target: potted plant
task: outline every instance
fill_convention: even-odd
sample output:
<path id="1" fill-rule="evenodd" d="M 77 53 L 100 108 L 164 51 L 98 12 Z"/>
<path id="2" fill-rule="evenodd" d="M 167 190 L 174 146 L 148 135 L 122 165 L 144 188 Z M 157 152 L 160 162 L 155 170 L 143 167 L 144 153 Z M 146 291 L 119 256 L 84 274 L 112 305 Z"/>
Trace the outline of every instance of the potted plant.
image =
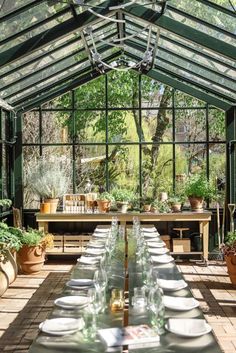
<path id="1" fill-rule="evenodd" d="M 119 211 L 122 213 L 126 213 L 130 202 L 134 199 L 134 193 L 131 191 L 127 189 L 123 188 L 116 188 L 112 190 L 112 194 L 116 202 L 118 210 Z"/>
<path id="2" fill-rule="evenodd" d="M 10 284 L 14 281 L 17 275 L 17 265 L 14 257 L 12 252 L 20 250 L 21 243 L 15 232 L 19 232 L 17 228 L 10 227 L 4 222 L 0 222 L 0 297 L 8 287 L 9 283 Z"/>
<path id="3" fill-rule="evenodd" d="M 152 203 L 153 199 L 151 197 L 147 196 L 145 198 L 145 196 L 141 198 L 141 204 L 144 212 L 150 212 L 151 210 Z"/>
<path id="4" fill-rule="evenodd" d="M 182 205 L 184 200 L 183 201 L 183 196 L 176 195 L 172 195 L 168 200 L 168 204 L 170 205 L 172 212 L 181 212 Z"/>
<path id="5" fill-rule="evenodd" d="M 190 176 L 187 180 L 185 186 L 185 193 L 189 200 L 191 206 L 191 210 L 201 212 L 203 209 L 203 203 L 204 199 L 209 199 L 214 197 L 215 195 L 215 190 L 214 188 L 203 174 L 197 174 Z"/>
<path id="6" fill-rule="evenodd" d="M 22 271 L 27 274 L 39 272 L 44 264 L 46 248 L 53 246 L 53 235 L 48 233 L 49 234 L 44 234 L 43 232 L 36 229 L 28 228 L 28 231 L 22 231 L 19 235 L 19 239 L 22 245 L 20 249 L 17 254 L 17 259 Z"/>
<path id="7" fill-rule="evenodd" d="M 236 231 L 232 231 L 234 232 L 228 232 L 225 243 L 221 245 L 221 251 L 223 255 L 226 262 L 227 267 L 230 279 L 232 283 L 232 284 L 236 284 Z"/>
<path id="8" fill-rule="evenodd" d="M 169 213 L 171 211 L 169 206 L 167 202 L 168 201 L 164 201 L 156 200 L 152 202 L 151 208 L 152 212 L 158 213 L 156 212 L 163 213 Z"/>
<path id="9" fill-rule="evenodd" d="M 42 156 L 39 160 L 34 161 L 29 164 L 27 175 L 27 182 L 32 191 L 43 199 L 43 203 L 42 203 L 39 211 L 47 213 L 55 213 L 58 205 L 59 199 L 64 194 L 68 192 L 70 185 L 70 171 L 69 160 L 62 157 L 51 156 L 51 157 Z"/>
<path id="10" fill-rule="evenodd" d="M 99 194 L 96 201 L 97 203 L 99 212 L 104 213 L 109 211 L 110 210 L 111 202 L 114 201 L 114 197 L 108 192 L 104 192 Z"/>

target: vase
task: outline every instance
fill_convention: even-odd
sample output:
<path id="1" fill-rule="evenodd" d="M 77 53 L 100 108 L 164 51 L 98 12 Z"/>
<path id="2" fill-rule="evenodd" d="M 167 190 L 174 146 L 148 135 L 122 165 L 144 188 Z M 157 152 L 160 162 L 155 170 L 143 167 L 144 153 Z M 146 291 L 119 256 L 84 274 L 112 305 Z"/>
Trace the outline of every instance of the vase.
<path id="1" fill-rule="evenodd" d="M 128 208 L 129 204 L 130 203 L 126 202 L 117 201 L 117 207 L 119 212 L 123 213 L 127 213 Z"/>
<path id="2" fill-rule="evenodd" d="M 4 271 L 0 269 L 0 298 L 3 295 L 8 288 L 9 284 L 9 281 L 7 276 L 5 272 Z"/>
<path id="3" fill-rule="evenodd" d="M 58 204 L 59 203 L 59 199 L 57 198 L 53 198 L 49 199 L 44 199 L 44 204 L 48 204 L 46 203 L 50 204 L 50 213 L 56 213 Z"/>
<path id="4" fill-rule="evenodd" d="M 29 246 L 25 245 L 18 251 L 17 255 L 17 259 L 21 269 L 23 273 L 30 274 L 39 272 L 42 268 L 45 261 L 45 248 L 39 245 L 37 246 Z"/>
<path id="5" fill-rule="evenodd" d="M 232 284 L 236 285 L 236 256 L 234 255 L 226 255 L 224 258 L 226 262 L 227 267 L 229 276 L 232 283 Z"/>
<path id="6" fill-rule="evenodd" d="M 15 259 L 9 250 L 7 250 L 4 262 L 2 260 L 0 263 L 0 269 L 4 271 L 8 278 L 9 284 L 10 284 L 15 280 L 17 275 L 18 269 Z"/>
<path id="7" fill-rule="evenodd" d="M 162 201 L 163 202 L 168 200 L 168 196 L 167 192 L 161 192 L 159 196 L 161 202 Z"/>
<path id="8" fill-rule="evenodd" d="M 173 213 L 176 213 L 181 212 L 182 204 L 180 203 L 175 203 L 177 204 L 172 204 L 171 208 Z"/>

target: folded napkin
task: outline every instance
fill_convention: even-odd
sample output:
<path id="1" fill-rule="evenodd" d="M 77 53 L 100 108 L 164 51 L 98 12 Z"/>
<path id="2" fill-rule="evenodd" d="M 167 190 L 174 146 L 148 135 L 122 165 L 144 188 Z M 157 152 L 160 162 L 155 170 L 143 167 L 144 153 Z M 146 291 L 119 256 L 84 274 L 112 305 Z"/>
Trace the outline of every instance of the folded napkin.
<path id="1" fill-rule="evenodd" d="M 149 248 L 148 250 L 150 254 L 154 254 L 158 255 L 165 254 L 170 251 L 168 249 L 164 247 L 159 247 L 161 248 Z"/>
<path id="2" fill-rule="evenodd" d="M 179 297 L 167 296 L 163 296 L 163 302 L 164 304 L 167 308 L 179 311 L 185 311 L 190 310 L 200 305 L 199 304 L 199 303 L 195 298 L 191 297 Z"/>
<path id="3" fill-rule="evenodd" d="M 85 253 L 95 255 L 100 255 L 104 253 L 105 251 L 105 249 L 98 249 L 94 248 L 90 249 L 92 248 L 87 248 L 85 251 Z"/>
<path id="4" fill-rule="evenodd" d="M 95 231 L 97 233 L 109 233 L 110 229 L 111 228 L 96 228 Z"/>
<path id="5" fill-rule="evenodd" d="M 81 321 L 80 319 L 70 318 L 54 318 L 56 319 L 51 319 L 45 320 L 42 324 L 40 328 L 44 331 L 54 331 L 52 332 L 69 331 L 79 329 L 81 325 Z"/>
<path id="6" fill-rule="evenodd" d="M 93 237 L 100 238 L 106 238 L 108 234 L 109 233 L 104 233 L 94 232 L 93 235 Z"/>
<path id="7" fill-rule="evenodd" d="M 154 240 L 149 240 L 146 242 L 148 246 L 148 247 L 153 248 L 161 248 L 166 246 L 166 244 L 162 241 L 156 241 L 156 239 L 152 239 Z"/>
<path id="8" fill-rule="evenodd" d="M 155 227 L 142 227 L 142 231 L 145 232 L 152 232 L 150 233 L 154 232 L 159 234 Z"/>
<path id="9" fill-rule="evenodd" d="M 104 248 L 104 244 L 101 243 L 91 242 L 87 245 L 87 248 Z"/>
<path id="10" fill-rule="evenodd" d="M 59 298 L 58 297 L 55 301 L 55 304 L 59 305 L 72 306 L 82 306 L 88 304 L 88 298 L 84 296 L 67 296 Z"/>
<path id="11" fill-rule="evenodd" d="M 154 233 L 148 232 L 150 233 L 146 232 L 148 233 L 143 233 L 144 238 L 158 238 L 159 236 L 159 234 L 158 233 Z"/>
<path id="12" fill-rule="evenodd" d="M 82 287 L 87 286 L 85 287 L 89 286 L 92 286 L 94 282 L 93 281 L 92 279 L 70 279 L 67 283 L 68 286 L 80 286 Z"/>
<path id="13" fill-rule="evenodd" d="M 187 284 L 183 279 L 179 280 L 171 280 L 161 279 L 162 278 L 158 279 L 158 282 L 161 288 L 168 291 L 173 291 L 182 289 L 188 286 L 187 285 Z"/>
<path id="14" fill-rule="evenodd" d="M 211 330 L 210 324 L 209 326 L 204 319 L 191 319 L 169 318 L 167 322 L 166 328 L 173 333 L 183 336 L 188 337 L 196 337 L 210 332 Z"/>
<path id="15" fill-rule="evenodd" d="M 93 265 L 98 263 L 100 259 L 100 257 L 90 257 L 82 256 L 76 260 L 80 263 Z"/>
<path id="16" fill-rule="evenodd" d="M 155 256 L 151 256 L 152 261 L 158 263 L 163 263 L 161 264 L 172 262 L 170 261 L 174 261 L 174 258 L 172 256 L 164 254 L 164 255 Z"/>

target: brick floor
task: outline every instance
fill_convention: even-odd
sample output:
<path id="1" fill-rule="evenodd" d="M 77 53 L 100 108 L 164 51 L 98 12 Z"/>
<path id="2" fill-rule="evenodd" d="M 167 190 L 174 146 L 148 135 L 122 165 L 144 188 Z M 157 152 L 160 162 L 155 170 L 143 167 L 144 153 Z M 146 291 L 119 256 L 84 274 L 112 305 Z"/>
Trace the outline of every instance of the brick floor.
<path id="1" fill-rule="evenodd" d="M 0 299 L 0 352 L 17 353 L 27 353 L 32 341 L 37 334 L 39 323 L 46 318 L 52 309 L 54 299 L 62 290 L 64 284 L 69 277 L 69 272 L 74 264 L 71 262 L 62 262 L 59 260 L 56 262 L 48 262 L 40 273 L 33 275 L 19 275 L 15 281 Z M 185 279 L 189 284 L 194 296 L 199 302 L 206 319 L 212 326 L 216 337 L 224 353 L 236 353 L 236 288 L 232 286 L 226 271 L 225 265 L 220 262 L 211 262 L 207 268 L 190 262 L 177 265 L 179 269 L 183 274 Z"/>

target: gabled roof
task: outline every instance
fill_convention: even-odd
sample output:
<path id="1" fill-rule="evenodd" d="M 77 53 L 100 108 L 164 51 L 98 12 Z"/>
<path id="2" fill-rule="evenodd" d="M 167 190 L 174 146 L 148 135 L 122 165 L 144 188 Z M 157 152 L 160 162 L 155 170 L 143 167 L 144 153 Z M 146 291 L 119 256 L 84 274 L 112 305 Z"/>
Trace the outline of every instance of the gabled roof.
<path id="1" fill-rule="evenodd" d="M 158 1 L 142 0 L 122 2 L 123 8 L 119 0 L 101 1 L 86 1 L 85 4 L 80 0 L 80 5 L 73 4 L 73 0 L 68 0 L 66 4 L 61 0 L 27 0 L 11 2 L 0 0 L 0 97 L 17 110 L 22 111 L 29 110 L 78 86 L 101 75 L 91 63 L 90 51 L 94 42 L 103 62 L 110 64 L 124 55 L 135 63 L 143 59 L 149 36 L 156 45 L 155 57 L 152 69 L 146 72 L 148 76 L 207 102 L 226 111 L 236 104 L 236 12 L 228 0 L 180 0 Z M 84 29 L 90 27 L 94 36 L 85 40 Z M 110 18 L 97 17 L 101 15 Z"/>

